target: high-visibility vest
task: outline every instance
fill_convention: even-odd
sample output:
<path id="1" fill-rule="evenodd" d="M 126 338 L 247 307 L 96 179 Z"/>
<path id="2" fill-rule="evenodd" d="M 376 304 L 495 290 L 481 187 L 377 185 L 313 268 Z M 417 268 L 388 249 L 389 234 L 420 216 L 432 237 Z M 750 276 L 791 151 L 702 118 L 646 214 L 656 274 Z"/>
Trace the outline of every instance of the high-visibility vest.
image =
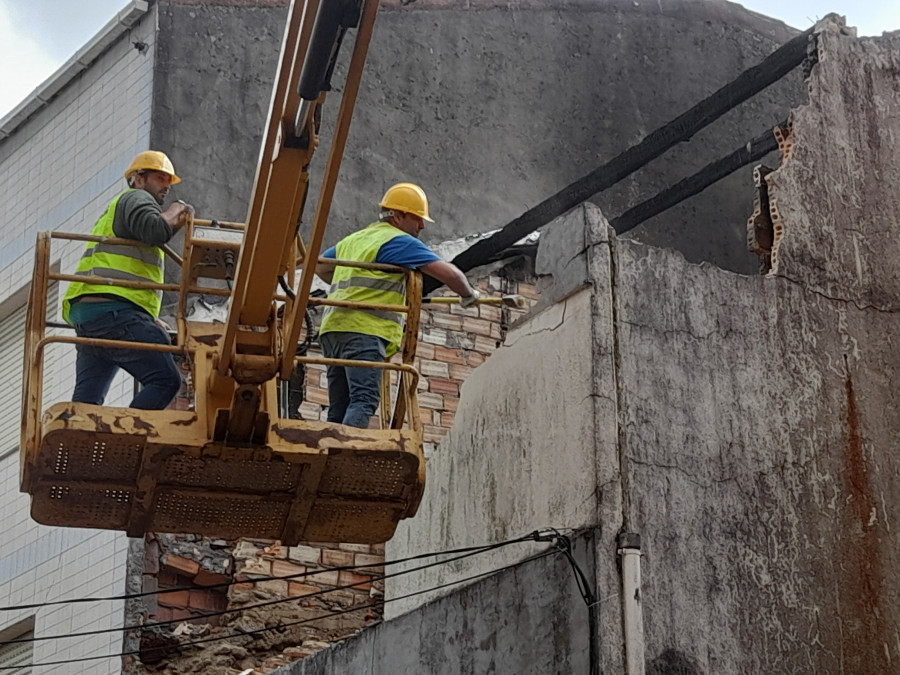
<path id="1" fill-rule="evenodd" d="M 328 299 L 383 304 L 404 305 L 406 301 L 405 273 L 335 266 Z M 330 306 L 325 309 L 319 334 L 330 332 L 352 332 L 378 336 L 389 342 L 385 353 L 390 356 L 398 350 L 402 340 L 405 317 L 403 313 L 384 310 L 361 310 Z M 352 260 L 364 262 L 374 262 L 381 246 L 393 239 L 406 233 L 387 222 L 376 222 L 340 241 L 336 247 L 336 259 L 341 260 Z"/>
<path id="2" fill-rule="evenodd" d="M 100 242 L 88 242 L 75 271 L 76 275 L 95 276 L 111 279 L 162 283 L 164 279 L 164 261 L 162 248 L 152 246 L 130 246 Z M 120 286 L 82 282 L 71 282 L 63 300 L 63 318 L 68 322 L 72 300 L 82 295 L 91 294 L 116 295 L 137 305 L 146 311 L 154 318 L 158 318 L 161 306 L 162 292 L 157 290 L 128 288 Z M 96 236 L 115 237 L 113 226 L 117 204 L 122 196 L 133 190 L 129 189 L 115 197 L 92 229 L 91 234 Z"/>

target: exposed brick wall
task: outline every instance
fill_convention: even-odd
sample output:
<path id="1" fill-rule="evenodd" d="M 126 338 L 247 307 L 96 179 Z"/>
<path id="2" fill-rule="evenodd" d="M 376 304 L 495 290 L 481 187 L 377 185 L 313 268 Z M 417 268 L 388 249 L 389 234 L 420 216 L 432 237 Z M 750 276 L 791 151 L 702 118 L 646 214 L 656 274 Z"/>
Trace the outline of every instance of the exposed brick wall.
<path id="1" fill-rule="evenodd" d="M 420 320 L 420 330 L 417 354 L 414 365 L 420 374 L 418 393 L 421 420 L 423 424 L 426 456 L 434 449 L 452 425 L 459 399 L 460 387 L 469 373 L 495 351 L 502 342 L 509 327 L 518 321 L 527 311 L 498 305 L 479 305 L 467 308 L 449 304 L 424 304 Z M 328 397 L 326 367 L 312 364 L 307 366 L 304 403 L 299 406 L 300 418 L 310 420 L 326 420 Z M 497 297 L 503 295 L 522 295 L 531 306 L 540 297 L 534 285 L 504 277 L 493 275 L 475 282 L 476 287 L 484 294 Z M 312 349 L 309 355 L 319 355 Z M 400 362 L 399 356 L 395 355 L 394 361 Z M 454 295 L 447 290 L 444 295 Z"/>
<path id="2" fill-rule="evenodd" d="M 144 615 L 151 621 L 179 620 L 186 623 L 146 632 L 142 643 L 148 659 L 165 656 L 162 662 L 145 670 L 137 662 L 130 662 L 130 673 L 152 672 L 167 675 L 209 672 L 213 652 L 220 651 L 218 666 L 263 673 L 326 647 L 381 619 L 384 590 L 384 545 L 306 543 L 286 548 L 276 541 L 245 539 L 229 542 L 189 537 L 149 536 L 145 550 L 144 588 L 160 590 L 159 597 L 145 600 Z M 497 305 L 479 305 L 468 308 L 445 304 L 425 304 L 421 315 L 419 342 L 415 364 L 421 375 L 418 390 L 421 419 L 424 425 L 426 457 L 452 425 L 462 385 L 469 373 L 483 362 L 502 344 L 508 329 L 528 311 Z M 304 420 L 325 420 L 327 413 L 328 395 L 324 366 L 308 365 L 300 414 Z M 474 282 L 484 295 L 520 294 L 532 305 L 539 297 L 535 285 L 496 274 Z M 216 641 L 197 648 L 183 648 L 180 653 L 159 651 L 159 644 L 172 646 L 198 639 L 196 633 L 227 637 L 228 649 L 218 649 Z M 250 637 L 243 633 L 282 623 L 283 631 L 259 632 Z M 252 604 L 290 597 L 291 601 L 254 609 Z M 201 618 L 204 611 L 239 610 L 220 617 Z M 227 589 L 209 589 L 210 583 L 230 582 Z M 325 614 L 349 610 L 347 614 L 318 618 Z M 189 402 L 185 399 L 174 404 L 184 408 Z"/>

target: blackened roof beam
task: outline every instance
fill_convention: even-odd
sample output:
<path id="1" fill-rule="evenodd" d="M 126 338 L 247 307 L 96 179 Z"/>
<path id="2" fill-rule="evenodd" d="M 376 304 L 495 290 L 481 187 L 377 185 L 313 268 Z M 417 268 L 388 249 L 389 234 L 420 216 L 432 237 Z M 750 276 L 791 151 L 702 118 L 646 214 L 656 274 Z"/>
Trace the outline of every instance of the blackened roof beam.
<path id="1" fill-rule="evenodd" d="M 677 144 L 688 140 L 701 130 L 740 104 L 782 78 L 807 59 L 810 38 L 814 35 L 815 25 L 789 41 L 764 59 L 678 117 L 646 136 L 642 141 L 540 203 L 509 223 L 492 236 L 478 242 L 455 257 L 452 262 L 462 270 L 467 271 L 486 263 L 493 257 L 514 243 L 600 192 L 609 188 L 655 159 Z M 430 277 L 425 277 L 422 291 L 427 294 L 439 287 L 440 283 Z M 833 14 L 829 14 L 825 19 L 838 18 Z"/>

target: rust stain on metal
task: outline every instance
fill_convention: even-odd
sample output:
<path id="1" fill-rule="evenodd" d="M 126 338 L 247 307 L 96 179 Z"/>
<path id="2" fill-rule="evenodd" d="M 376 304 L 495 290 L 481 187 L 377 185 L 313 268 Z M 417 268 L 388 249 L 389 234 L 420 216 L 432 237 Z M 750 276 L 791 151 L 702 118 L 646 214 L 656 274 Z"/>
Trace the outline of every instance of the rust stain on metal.
<path id="1" fill-rule="evenodd" d="M 845 440 L 843 456 L 847 509 L 844 513 L 840 543 L 840 595 L 841 618 L 844 628 L 841 632 L 842 651 L 848 672 L 887 672 L 888 665 L 884 660 L 884 645 L 888 643 L 883 613 L 879 608 L 883 581 L 882 558 L 878 538 L 875 501 L 871 491 L 860 425 L 860 416 L 851 375 L 848 370 L 845 380 L 846 409 L 845 428 Z"/>
<path id="2" fill-rule="evenodd" d="M 99 432 L 111 433 L 111 428 L 109 424 L 103 420 L 102 416 L 97 414 L 88 414 L 88 418 L 92 420 L 96 426 L 96 430 Z"/>
<path id="3" fill-rule="evenodd" d="M 317 446 L 321 440 L 328 438 L 334 439 L 345 442 L 349 440 L 348 436 L 340 432 L 336 429 L 325 429 L 316 431 L 312 430 L 302 430 L 294 428 L 285 428 L 276 424 L 272 426 L 272 430 L 278 437 L 287 442 L 297 444 L 305 443 L 311 446 Z"/>

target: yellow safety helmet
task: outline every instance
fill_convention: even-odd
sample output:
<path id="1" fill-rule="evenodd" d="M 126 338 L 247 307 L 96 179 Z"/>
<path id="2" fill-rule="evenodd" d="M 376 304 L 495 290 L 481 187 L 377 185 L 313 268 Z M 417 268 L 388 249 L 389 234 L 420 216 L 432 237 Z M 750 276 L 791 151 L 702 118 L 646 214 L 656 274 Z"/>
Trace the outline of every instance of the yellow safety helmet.
<path id="1" fill-rule="evenodd" d="M 410 183 L 399 183 L 389 187 L 379 205 L 381 208 L 410 213 L 422 217 L 425 221 L 434 222 L 429 216 L 427 197 L 420 186 Z"/>
<path id="2" fill-rule="evenodd" d="M 172 162 L 165 153 L 151 150 L 139 153 L 132 161 L 124 176 L 126 180 L 130 180 L 133 174 L 140 171 L 149 170 L 159 171 L 167 174 L 171 176 L 171 182 L 173 185 L 178 183 L 182 180 L 176 175 Z"/>

